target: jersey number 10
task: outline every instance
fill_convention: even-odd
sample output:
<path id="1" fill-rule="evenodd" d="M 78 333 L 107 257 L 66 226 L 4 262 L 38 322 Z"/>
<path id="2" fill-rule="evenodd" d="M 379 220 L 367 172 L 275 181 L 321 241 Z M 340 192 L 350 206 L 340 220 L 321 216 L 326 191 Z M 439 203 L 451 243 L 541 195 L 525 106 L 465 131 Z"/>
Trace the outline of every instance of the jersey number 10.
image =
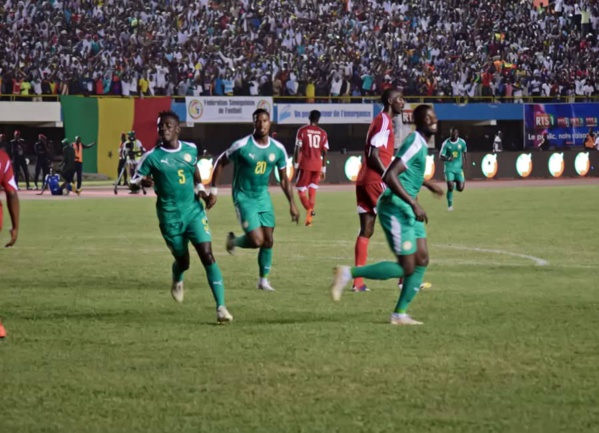
<path id="1" fill-rule="evenodd" d="M 312 134 L 308 133 L 308 137 L 309 143 L 310 148 L 319 148 L 320 146 L 321 137 L 320 134 Z"/>

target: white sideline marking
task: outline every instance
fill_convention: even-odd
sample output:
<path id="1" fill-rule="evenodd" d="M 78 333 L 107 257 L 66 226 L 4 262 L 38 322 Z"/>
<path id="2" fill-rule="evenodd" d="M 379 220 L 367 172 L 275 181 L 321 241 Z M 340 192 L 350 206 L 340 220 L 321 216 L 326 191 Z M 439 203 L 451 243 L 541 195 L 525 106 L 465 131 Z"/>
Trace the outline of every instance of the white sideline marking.
<path id="1" fill-rule="evenodd" d="M 461 250 L 479 252 L 485 253 L 505 255 L 522 258 L 526 259 L 531 260 L 538 266 L 549 266 L 549 261 L 530 255 L 523 254 L 519 253 L 515 253 L 503 250 L 493 249 L 488 249 L 475 247 L 471 247 L 458 245 L 445 245 L 435 244 L 434 246 L 441 248 Z"/>

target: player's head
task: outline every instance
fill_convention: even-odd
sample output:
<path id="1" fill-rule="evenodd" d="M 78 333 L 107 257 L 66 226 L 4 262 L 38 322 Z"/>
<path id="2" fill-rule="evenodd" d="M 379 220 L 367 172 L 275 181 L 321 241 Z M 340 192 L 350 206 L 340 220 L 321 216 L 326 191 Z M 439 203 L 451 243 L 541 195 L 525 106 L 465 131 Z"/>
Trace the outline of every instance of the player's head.
<path id="1" fill-rule="evenodd" d="M 497 133 L 497 135 L 500 139 L 502 136 L 502 132 L 500 129 Z"/>
<path id="2" fill-rule="evenodd" d="M 78 143 L 82 142 L 81 141 L 81 137 L 80 136 L 76 136 L 75 138 L 75 142 Z"/>
<path id="3" fill-rule="evenodd" d="M 268 111 L 263 109 L 258 109 L 254 111 L 253 115 L 254 131 L 254 135 L 258 138 L 262 138 L 269 135 L 270 125 L 271 124 L 270 115 Z"/>
<path id="4" fill-rule="evenodd" d="M 391 106 L 394 115 L 398 115 L 402 113 L 405 104 L 402 92 L 399 90 L 394 88 L 390 88 L 385 90 L 381 96 L 381 101 L 384 106 L 384 111 L 388 111 Z"/>
<path id="5" fill-rule="evenodd" d="M 14 137 L 15 139 L 19 139 L 21 136 L 21 132 L 19 130 L 15 130 L 14 133 Z"/>
<path id="6" fill-rule="evenodd" d="M 6 134 L 0 134 L 0 142 L 4 142 L 6 136 L 4 135 Z"/>
<path id="7" fill-rule="evenodd" d="M 129 139 L 135 139 L 135 131 L 132 131 L 128 132 L 128 135 Z"/>
<path id="8" fill-rule="evenodd" d="M 64 147 L 69 145 L 69 141 L 68 138 L 64 138 L 61 142 L 61 143 L 63 146 Z"/>
<path id="9" fill-rule="evenodd" d="M 180 121 L 178 116 L 175 112 L 168 110 L 170 111 L 164 111 L 159 114 L 157 125 L 157 129 L 161 142 L 171 142 L 177 140 L 180 132 Z"/>
<path id="10" fill-rule="evenodd" d="M 121 142 L 127 141 L 126 140 L 127 134 L 124 132 L 122 132 L 121 135 Z"/>
<path id="11" fill-rule="evenodd" d="M 321 112 L 317 110 L 312 110 L 309 115 L 309 120 L 311 124 L 317 125 L 319 121 L 321 116 Z"/>
<path id="12" fill-rule="evenodd" d="M 45 142 L 47 138 L 44 134 L 39 134 L 38 137 L 39 140 L 43 142 Z"/>
<path id="13" fill-rule="evenodd" d="M 438 120 L 436 115 L 432 106 L 424 104 L 417 106 L 413 113 L 414 121 L 416 128 L 419 132 L 427 137 L 430 137 L 436 133 L 438 125 Z"/>
<path id="14" fill-rule="evenodd" d="M 458 139 L 459 133 L 459 132 L 458 128 L 454 127 L 453 126 L 450 130 L 450 136 L 452 141 L 456 141 Z"/>

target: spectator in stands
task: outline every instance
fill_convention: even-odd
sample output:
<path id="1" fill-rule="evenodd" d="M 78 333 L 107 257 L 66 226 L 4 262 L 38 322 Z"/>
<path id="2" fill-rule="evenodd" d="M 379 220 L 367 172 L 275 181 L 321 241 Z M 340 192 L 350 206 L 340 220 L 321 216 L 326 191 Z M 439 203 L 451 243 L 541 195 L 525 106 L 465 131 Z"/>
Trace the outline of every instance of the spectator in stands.
<path id="1" fill-rule="evenodd" d="M 560 0 L 545 8 L 535 8 L 532 2 L 483 2 L 479 0 L 451 0 L 435 2 L 420 0 L 391 1 L 387 0 L 303 0 L 295 2 L 268 2 L 261 0 L 221 0 L 194 2 L 186 0 L 41 1 L 0 0 L 0 70 L 2 94 L 106 94 L 129 96 L 139 94 L 184 96 L 197 91 L 200 82 L 202 95 L 249 94 L 258 88 L 258 95 L 292 96 L 294 87 L 287 85 L 293 72 L 297 86 L 296 95 L 327 100 L 330 94 L 378 94 L 390 76 L 392 85 L 403 87 L 406 96 L 440 97 L 500 97 L 509 102 L 507 79 L 513 84 L 514 98 L 525 98 L 530 94 L 541 95 L 545 85 L 556 85 L 556 94 L 563 96 L 595 97 L 597 73 L 599 2 Z M 351 84 L 349 91 L 343 88 L 337 92 L 338 82 L 347 78 Z M 315 85 L 314 94 L 308 84 L 311 79 Z"/>

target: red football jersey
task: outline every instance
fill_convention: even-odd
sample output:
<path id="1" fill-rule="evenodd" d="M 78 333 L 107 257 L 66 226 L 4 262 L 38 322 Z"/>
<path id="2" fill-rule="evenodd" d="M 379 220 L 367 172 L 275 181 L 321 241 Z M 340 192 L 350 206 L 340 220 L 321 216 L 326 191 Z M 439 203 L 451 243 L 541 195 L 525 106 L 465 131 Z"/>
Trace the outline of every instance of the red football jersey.
<path id="1" fill-rule="evenodd" d="M 382 111 L 371 123 L 368 132 L 365 145 L 365 151 L 363 161 L 357 179 L 357 185 L 363 185 L 377 183 L 382 183 L 381 175 L 368 167 L 366 161 L 370 152 L 373 147 L 379 149 L 379 157 L 383 165 L 387 168 L 390 164 L 393 156 L 394 148 L 394 135 L 391 117 Z"/>
<path id="2" fill-rule="evenodd" d="M 322 165 L 322 157 L 323 149 L 328 151 L 329 147 L 327 133 L 322 129 L 315 125 L 307 125 L 300 128 L 297 133 L 296 140 L 296 145 L 300 148 L 299 155 L 299 169 L 307 171 L 321 171 Z"/>

